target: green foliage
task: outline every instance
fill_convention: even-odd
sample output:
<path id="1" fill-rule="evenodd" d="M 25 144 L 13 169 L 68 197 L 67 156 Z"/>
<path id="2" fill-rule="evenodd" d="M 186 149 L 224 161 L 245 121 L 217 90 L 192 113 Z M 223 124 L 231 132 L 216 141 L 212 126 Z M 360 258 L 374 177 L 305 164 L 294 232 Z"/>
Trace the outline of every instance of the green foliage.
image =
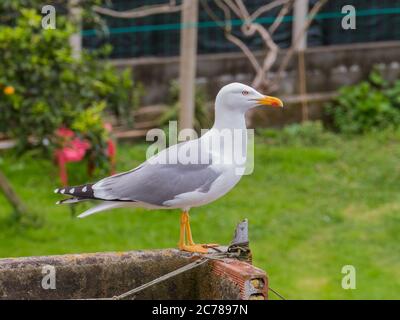
<path id="1" fill-rule="evenodd" d="M 210 127 L 211 122 L 210 119 L 211 115 L 207 107 L 207 96 L 205 91 L 199 88 L 196 88 L 195 99 L 194 129 L 198 132 L 202 129 L 206 129 Z M 163 114 L 159 120 L 161 125 L 168 124 L 169 121 L 176 121 L 179 117 L 179 99 L 180 87 L 178 81 L 173 81 L 171 84 L 168 97 L 168 103 L 169 107 L 167 111 Z"/>
<path id="2" fill-rule="evenodd" d="M 321 121 L 307 121 L 303 123 L 297 123 L 285 126 L 282 130 L 267 128 L 269 129 L 257 129 L 257 135 L 269 144 L 286 145 L 294 145 L 317 146 L 321 146 L 334 141 L 338 138 L 332 133 L 325 130 Z"/>
<path id="3" fill-rule="evenodd" d="M 339 91 L 339 95 L 337 99 L 327 107 L 327 112 L 332 116 L 335 129 L 347 134 L 358 134 L 390 127 L 398 128 L 400 124 L 400 79 L 393 84 L 388 83 L 376 69 L 370 75 L 368 80 L 353 86 L 344 87 Z"/>
<path id="4" fill-rule="evenodd" d="M 20 152 L 33 147 L 48 150 L 55 146 L 54 133 L 56 129 L 64 126 L 71 128 L 94 145 L 104 145 L 107 136 L 102 117 L 102 110 L 107 109 L 127 119 L 131 109 L 129 92 L 133 86 L 129 70 L 119 74 L 110 64 L 100 60 L 111 48 L 107 48 L 96 53 L 82 52 L 81 59 L 72 58 L 72 51 L 69 45 L 69 37 L 75 30 L 65 17 L 57 17 L 57 28 L 53 30 L 44 30 L 41 26 L 41 17 L 35 10 L 21 9 L 21 13 L 14 26 L 0 25 L 0 132 L 17 139 Z M 105 158 L 104 149 L 98 148 L 93 156 L 97 159 Z"/>
<path id="5" fill-rule="evenodd" d="M 103 82 L 111 81 L 114 85 L 112 89 L 107 95 L 108 107 L 107 107 L 116 117 L 120 125 L 132 127 L 134 120 L 132 111 L 138 108 L 141 99 L 144 93 L 144 88 L 142 84 L 138 82 L 133 84 L 132 79 L 132 75 L 130 69 L 126 69 L 119 74 L 112 68 L 111 68 L 110 72 L 103 74 L 109 79 L 103 79 Z"/>

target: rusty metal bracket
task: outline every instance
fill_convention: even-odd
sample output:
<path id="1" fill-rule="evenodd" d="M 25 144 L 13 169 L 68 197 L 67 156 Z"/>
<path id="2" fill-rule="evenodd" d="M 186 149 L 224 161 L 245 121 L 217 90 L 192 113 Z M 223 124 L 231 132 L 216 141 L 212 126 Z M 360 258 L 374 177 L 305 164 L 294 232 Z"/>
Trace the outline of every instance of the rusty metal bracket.
<path id="1" fill-rule="evenodd" d="M 248 221 L 249 220 L 245 219 L 238 224 L 235 231 L 234 237 L 226 251 L 229 253 L 237 253 L 237 259 L 241 261 L 245 261 L 252 264 L 252 254 L 249 246 L 248 229 Z"/>

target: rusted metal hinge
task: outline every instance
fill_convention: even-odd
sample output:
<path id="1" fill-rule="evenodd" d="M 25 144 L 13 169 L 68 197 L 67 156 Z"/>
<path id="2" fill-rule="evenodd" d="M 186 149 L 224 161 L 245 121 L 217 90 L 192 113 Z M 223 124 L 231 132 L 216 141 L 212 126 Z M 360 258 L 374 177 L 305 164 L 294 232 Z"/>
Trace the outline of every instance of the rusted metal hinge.
<path id="1" fill-rule="evenodd" d="M 226 251 L 229 253 L 235 253 L 238 260 L 247 262 L 252 264 L 252 254 L 249 246 L 248 229 L 248 221 L 249 220 L 245 219 L 238 224 L 235 230 L 234 237 Z"/>

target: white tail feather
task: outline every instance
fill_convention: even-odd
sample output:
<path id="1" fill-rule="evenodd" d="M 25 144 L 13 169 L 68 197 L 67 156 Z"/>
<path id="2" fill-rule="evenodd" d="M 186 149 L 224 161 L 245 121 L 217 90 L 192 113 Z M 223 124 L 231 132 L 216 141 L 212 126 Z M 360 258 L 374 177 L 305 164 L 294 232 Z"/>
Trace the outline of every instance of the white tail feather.
<path id="1" fill-rule="evenodd" d="M 78 216 L 78 218 L 83 218 L 93 214 L 99 212 L 115 208 L 118 208 L 126 206 L 126 203 L 122 202 L 113 202 L 105 201 L 98 205 L 87 210 Z"/>
<path id="2" fill-rule="evenodd" d="M 61 200 L 56 202 L 56 204 L 69 204 L 76 203 L 86 201 L 92 200 L 90 199 L 78 198 L 74 197 L 72 198 Z"/>

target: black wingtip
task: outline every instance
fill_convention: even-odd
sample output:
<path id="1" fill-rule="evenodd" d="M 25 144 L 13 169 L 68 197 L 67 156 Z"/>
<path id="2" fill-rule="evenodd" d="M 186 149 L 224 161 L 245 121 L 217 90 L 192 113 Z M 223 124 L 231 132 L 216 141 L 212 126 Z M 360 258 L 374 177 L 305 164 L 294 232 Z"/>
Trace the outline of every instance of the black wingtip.
<path id="1" fill-rule="evenodd" d="M 57 188 L 53 192 L 57 194 L 70 195 L 75 197 L 84 198 L 94 198 L 94 193 L 92 188 L 93 184 L 86 184 L 84 185 L 67 187 Z"/>

